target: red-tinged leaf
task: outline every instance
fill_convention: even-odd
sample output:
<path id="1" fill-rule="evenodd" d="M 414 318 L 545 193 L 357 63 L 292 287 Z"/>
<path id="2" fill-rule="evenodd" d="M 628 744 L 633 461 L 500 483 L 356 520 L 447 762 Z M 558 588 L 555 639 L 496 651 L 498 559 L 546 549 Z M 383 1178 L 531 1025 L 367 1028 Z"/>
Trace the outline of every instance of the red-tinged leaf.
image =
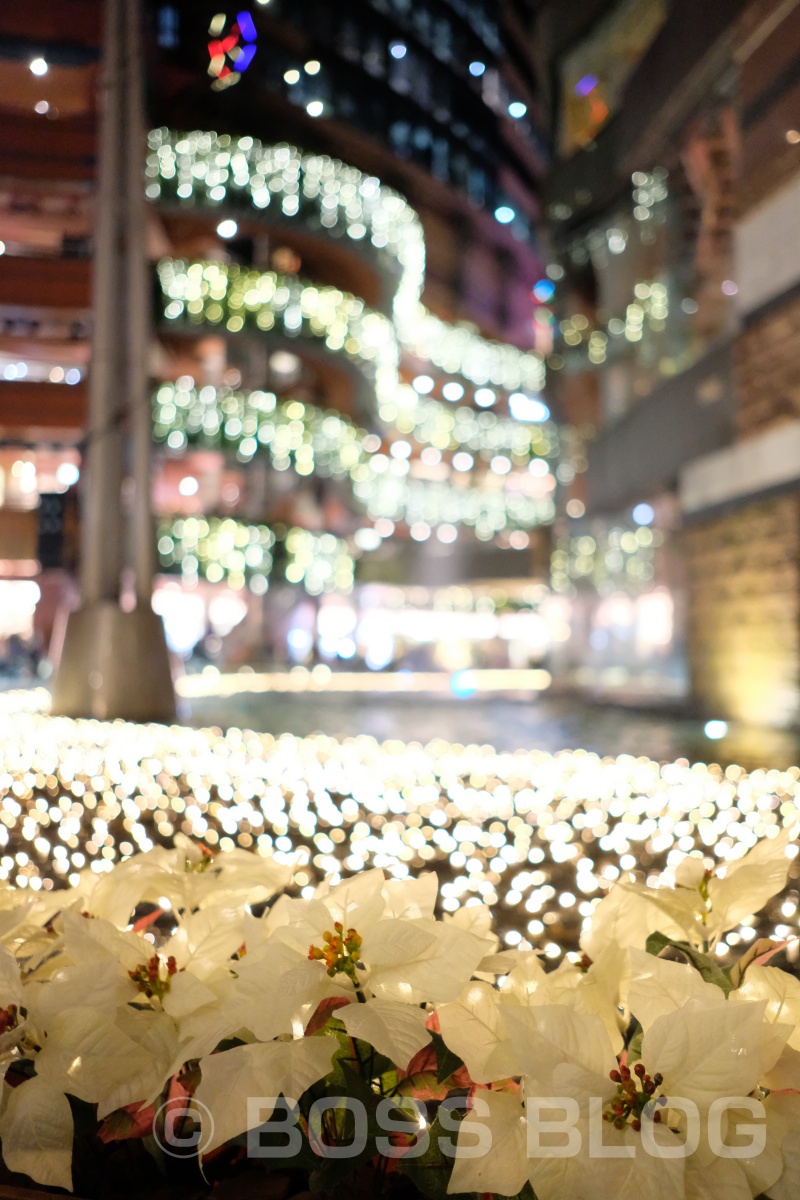
<path id="1" fill-rule="evenodd" d="M 343 997 L 330 997 L 321 1001 L 310 1020 L 305 1031 L 305 1036 L 311 1036 L 323 1029 L 328 1020 L 336 1010 L 349 1004 L 349 1000 Z"/>
<path id="2" fill-rule="evenodd" d="M 133 924 L 133 932 L 140 933 L 146 930 L 164 914 L 165 910 L 161 908 L 157 908 L 152 912 L 142 917 Z"/>
<path id="3" fill-rule="evenodd" d="M 407 1076 L 396 1088 L 399 1095 L 410 1097 L 422 1101 L 443 1101 L 451 1088 L 447 1084 L 439 1083 L 437 1078 L 434 1065 L 434 1071 L 422 1073 Z"/>
<path id="4" fill-rule="evenodd" d="M 401 1073 L 401 1077 L 411 1077 L 428 1073 L 436 1074 L 437 1070 L 437 1060 L 435 1047 L 433 1043 L 429 1043 L 416 1054 L 409 1064 L 406 1072 Z"/>
<path id="5" fill-rule="evenodd" d="M 133 1104 L 113 1112 L 105 1119 L 98 1132 L 99 1140 L 105 1143 L 143 1138 L 152 1134 L 155 1115 L 155 1107 L 150 1105 L 143 1108 Z"/>

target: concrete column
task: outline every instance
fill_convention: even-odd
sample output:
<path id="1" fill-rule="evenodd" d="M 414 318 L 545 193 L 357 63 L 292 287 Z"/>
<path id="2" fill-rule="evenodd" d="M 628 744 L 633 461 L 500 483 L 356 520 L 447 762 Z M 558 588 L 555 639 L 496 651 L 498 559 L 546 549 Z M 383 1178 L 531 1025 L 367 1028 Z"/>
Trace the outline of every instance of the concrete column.
<path id="1" fill-rule="evenodd" d="M 94 322 L 89 413 L 82 500 L 81 607 L 70 615 L 53 690 L 53 711 L 67 716 L 167 721 L 175 718 L 175 700 L 163 624 L 151 607 L 154 555 L 151 504 L 151 460 L 149 288 L 143 170 L 145 143 L 140 0 L 107 0 L 93 291 Z M 133 566 L 136 586 L 136 605 L 132 612 L 120 608 L 122 564 Z M 134 480 L 133 504 L 125 515 L 121 497 L 125 448 Z"/>
<path id="2" fill-rule="evenodd" d="M 129 85 L 127 99 L 126 226 L 127 238 L 126 269 L 128 308 L 126 391 L 132 452 L 134 491 L 131 515 L 131 549 L 138 606 L 150 606 L 155 565 L 154 554 L 155 532 L 151 509 L 151 489 L 152 429 L 149 364 L 152 333 L 150 326 L 150 272 L 147 249 L 147 223 L 143 168 L 146 152 L 146 133 L 140 0 L 127 0 L 125 15 L 128 35 Z"/>
<path id="3" fill-rule="evenodd" d="M 84 602 L 118 601 L 123 553 L 121 492 L 122 469 L 122 427 L 125 405 L 119 349 L 120 328 L 123 323 L 122 192 L 120 184 L 125 146 L 123 116 L 124 94 L 123 0 L 107 0 L 102 82 L 99 174 L 95 216 L 93 275 L 93 323 L 91 369 L 89 385 L 89 414 L 84 461 L 81 561 L 81 589 Z"/>

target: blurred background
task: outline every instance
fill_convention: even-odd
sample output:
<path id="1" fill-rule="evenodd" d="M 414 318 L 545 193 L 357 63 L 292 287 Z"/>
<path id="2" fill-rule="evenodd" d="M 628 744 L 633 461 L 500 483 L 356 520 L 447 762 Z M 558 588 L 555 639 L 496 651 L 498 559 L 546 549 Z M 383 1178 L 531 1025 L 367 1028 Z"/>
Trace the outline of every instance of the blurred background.
<path id="1" fill-rule="evenodd" d="M 160 616 L 182 719 L 260 729 L 480 742 L 779 765 L 797 761 L 800 718 L 800 4 L 795 0 L 602 0 L 352 0 L 336 7 L 323 0 L 176 1 L 42 0 L 0 12 L 0 677 L 4 688 L 74 684 L 85 672 L 87 698 L 60 702 L 71 715 L 162 717 L 169 709 L 132 670 L 109 699 L 110 673 L 77 649 L 69 618 L 99 605 Z M 128 205 L 124 253 L 106 227 Z M 112 663 L 126 633 L 109 639 Z"/>

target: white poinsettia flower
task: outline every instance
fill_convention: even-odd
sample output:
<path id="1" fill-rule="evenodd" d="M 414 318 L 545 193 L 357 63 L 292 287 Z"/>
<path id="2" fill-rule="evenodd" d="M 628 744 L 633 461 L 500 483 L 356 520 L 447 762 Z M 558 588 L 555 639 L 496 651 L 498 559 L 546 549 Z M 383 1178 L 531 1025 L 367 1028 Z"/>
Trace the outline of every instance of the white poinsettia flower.
<path id="1" fill-rule="evenodd" d="M 256 1126 L 269 1119 L 280 1095 L 298 1102 L 306 1090 L 329 1073 L 338 1044 L 335 1038 L 322 1036 L 240 1046 L 203 1058 L 200 1063 L 201 1080 L 196 1093 L 201 1109 L 204 1153 L 208 1153 L 225 1142 L 246 1132 L 255 1120 Z M 258 1117 L 252 1118 L 248 1108 L 248 1098 L 259 1098 L 261 1102 Z"/>
<path id="2" fill-rule="evenodd" d="M 790 863 L 787 853 L 790 843 L 796 839 L 798 831 L 785 829 L 773 837 L 764 837 L 744 856 L 727 864 L 723 877 L 715 873 L 708 882 L 709 914 L 707 920 L 711 943 L 740 923 L 744 918 L 760 911 L 768 901 L 785 887 Z"/>
<path id="3" fill-rule="evenodd" d="M 698 949 L 707 949 L 746 917 L 757 912 L 786 885 L 789 865 L 788 849 L 797 832 L 784 829 L 773 837 L 762 838 L 744 857 L 720 866 L 721 875 L 704 868 L 701 875 L 698 859 L 685 860 L 678 868 L 675 888 L 664 887 L 656 888 L 625 882 L 615 884 L 593 912 L 588 929 L 581 939 L 582 949 L 593 959 L 610 945 L 644 949 L 648 937 L 657 932 L 675 940 L 687 942 Z"/>
<path id="4" fill-rule="evenodd" d="M 158 847 L 127 859 L 105 874 L 83 873 L 73 902 L 94 916 L 105 917 L 120 927 L 127 925 L 135 909 L 142 903 L 161 905 L 166 901 L 179 914 L 210 906 L 231 906 L 259 903 L 270 899 L 291 881 L 291 869 L 259 854 L 237 849 L 212 854 L 207 848 L 178 833 L 173 848 Z"/>
<path id="5" fill-rule="evenodd" d="M 174 1022 L 163 1012 L 135 1009 L 122 1004 L 109 1016 L 87 1007 L 64 1008 L 51 1022 L 42 1048 L 36 1058 L 36 1076 L 54 1088 L 97 1106 L 100 1119 L 117 1109 L 138 1102 L 145 1102 L 158 1095 L 169 1077 L 178 1046 Z"/>
<path id="6" fill-rule="evenodd" d="M 40 1078 L 34 1077 L 11 1089 L 0 1119 L 0 1137 L 4 1162 L 10 1170 L 29 1176 L 33 1181 L 46 1187 L 57 1187 L 72 1191 L 72 1158 L 74 1131 L 71 1107 L 63 1091 Z"/>
<path id="7" fill-rule="evenodd" d="M 730 995 L 731 1002 L 766 1001 L 766 1020 L 772 1023 L 787 1024 L 793 1027 L 787 1045 L 800 1052 L 800 980 L 786 971 L 774 967 L 752 964 L 747 969 L 742 982 Z"/>
<path id="8" fill-rule="evenodd" d="M 638 1192 L 666 1197 L 715 1197 L 720 1180 L 724 1180 L 731 1196 L 743 1195 L 749 1178 L 743 1165 L 721 1166 L 704 1138 L 680 1167 L 647 1154 L 641 1142 L 641 1125 L 649 1120 L 651 1132 L 666 1145 L 678 1145 L 686 1134 L 685 1100 L 706 1116 L 716 1102 L 740 1098 L 745 1110 L 750 1096 L 759 1095 L 758 1082 L 778 1059 L 791 1027 L 765 1023 L 766 1003 L 729 1003 L 721 989 L 707 987 L 692 968 L 656 959 L 653 974 L 635 960 L 630 998 L 646 1016 L 640 1063 L 621 1069 L 601 1019 L 576 1012 L 563 1004 L 532 1006 L 494 1004 L 491 990 L 476 982 L 472 997 L 463 996 L 470 1019 L 457 1015 L 452 1005 L 439 1010 L 446 1044 L 464 1051 L 467 1066 L 486 1076 L 521 1077 L 528 1122 L 539 1120 L 540 1108 L 571 1101 L 580 1150 L 568 1159 L 527 1152 L 527 1175 L 539 1200 L 562 1200 L 566 1196 L 635 1196 Z M 500 1154 L 491 1153 L 478 1168 L 467 1160 L 458 1164 L 451 1191 L 499 1191 L 509 1178 L 518 1179 L 523 1165 L 507 1161 L 515 1140 L 507 1135 Z M 747 1169 L 772 1184 L 792 1168 L 790 1143 L 784 1154 L 766 1151 Z M 599 1136 L 604 1146 L 632 1149 L 632 1159 L 612 1159 L 617 1172 L 591 1152 L 592 1139 Z M 788 1135 L 778 1122 L 771 1137 L 780 1150 Z M 667 998 L 655 1000 L 654 978 L 660 980 Z M 727 1121 L 735 1136 L 738 1124 L 733 1113 Z M 510 1101 L 503 1101 L 496 1111 L 510 1109 Z M 764 1119 L 773 1120 L 764 1105 Z M 698 976 L 701 988 L 689 976 Z"/>
<path id="9" fill-rule="evenodd" d="M 498 990 L 479 980 L 469 983 L 456 1000 L 437 1009 L 440 1027 L 447 1044 L 464 1062 L 472 1079 L 478 1084 L 506 1079 L 516 1073 L 512 1033 L 504 1018 L 509 1006 L 564 1006 L 579 1014 L 595 1016 L 601 1020 L 615 1054 L 623 1049 L 620 1021 L 621 1013 L 615 997 L 616 987 L 604 973 L 613 953 L 610 947 L 606 954 L 608 963 L 599 962 L 584 972 L 566 960 L 555 970 L 546 972 L 536 952 L 521 952 Z M 622 955 L 614 955 L 615 961 L 622 961 Z"/>
<path id="10" fill-rule="evenodd" d="M 612 946 L 644 948 L 649 937 L 657 931 L 674 940 L 693 940 L 692 932 L 696 921 L 697 906 L 694 894 L 666 888 L 655 889 L 627 883 L 616 883 L 593 911 L 588 928 L 581 938 L 581 948 L 593 961 Z"/>
<path id="11" fill-rule="evenodd" d="M 228 1007 L 234 982 L 232 957 L 241 944 L 244 914 L 227 908 L 190 914 L 159 952 L 144 934 L 114 928 L 110 921 L 82 916 L 68 909 L 61 917 L 62 950 L 50 979 L 32 981 L 26 990 L 30 1020 L 39 1033 L 43 1051 L 37 1057 L 37 1072 L 47 1072 L 51 1083 L 77 1095 L 63 1065 L 80 1058 L 82 1066 L 81 1084 L 86 1101 L 99 1104 L 106 1111 L 153 1097 L 185 1062 L 211 1050 L 232 1029 Z M 89 1038 L 86 1054 L 75 1047 L 85 1034 L 84 1022 L 97 1038 L 102 1031 L 110 1046 L 118 1044 L 129 1053 L 120 1060 L 127 1063 L 130 1098 L 117 1102 L 126 1074 L 114 1075 L 114 1086 L 99 1088 L 99 1077 L 85 1075 L 91 1063 L 101 1058 L 100 1044 Z"/>
<path id="12" fill-rule="evenodd" d="M 455 997 L 494 945 L 491 941 L 453 923 L 445 924 L 430 916 L 435 897 L 436 879 L 427 875 L 399 884 L 386 880 L 381 870 L 370 871 L 331 887 L 320 888 L 311 900 L 288 900 L 277 906 L 280 911 L 267 917 L 268 936 L 294 949 L 300 960 L 314 953 L 327 967 L 341 994 L 353 999 L 356 991 L 379 998 L 413 1004 L 442 1001 Z M 345 940 L 352 935 L 351 949 L 336 950 L 337 938 Z"/>
<path id="13" fill-rule="evenodd" d="M 771 1089 L 800 1087 L 800 1056 L 792 1045 L 792 1039 L 800 1041 L 797 1024 L 800 1008 L 793 1008 L 791 998 L 800 987 L 791 975 L 773 968 L 750 967 L 740 988 L 732 990 L 727 997 L 722 988 L 706 982 L 694 967 L 632 950 L 629 954 L 631 965 L 631 981 L 628 998 L 630 1011 L 646 1033 L 658 1018 L 678 1011 L 690 1002 L 714 1010 L 721 1010 L 731 1005 L 758 1004 L 764 1013 L 760 1034 L 760 1062 L 759 1085 Z"/>

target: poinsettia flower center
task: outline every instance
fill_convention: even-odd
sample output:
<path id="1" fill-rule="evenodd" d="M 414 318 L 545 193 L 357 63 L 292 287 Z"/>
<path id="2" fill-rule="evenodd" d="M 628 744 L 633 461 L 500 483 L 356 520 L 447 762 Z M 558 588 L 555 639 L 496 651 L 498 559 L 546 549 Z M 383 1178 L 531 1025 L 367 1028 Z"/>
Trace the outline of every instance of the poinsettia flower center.
<path id="1" fill-rule="evenodd" d="M 4 1034 L 10 1030 L 16 1028 L 19 1022 L 17 1005 L 11 1004 L 4 1008 L 0 1008 L 0 1034 Z"/>
<path id="2" fill-rule="evenodd" d="M 155 954 L 145 963 L 140 964 L 133 970 L 128 972 L 129 976 L 139 991 L 149 998 L 156 997 L 161 1000 L 170 989 L 172 976 L 177 973 L 177 964 L 175 958 L 171 955 L 167 960 L 162 971 L 162 960 Z"/>
<path id="3" fill-rule="evenodd" d="M 652 1106 L 656 1103 L 665 1103 L 665 1097 L 657 1097 L 657 1093 L 663 1082 L 663 1077 L 659 1072 L 652 1076 L 647 1072 L 644 1064 L 638 1062 L 632 1070 L 624 1065 L 610 1072 L 610 1079 L 617 1084 L 617 1094 L 609 1103 L 603 1113 L 603 1120 L 612 1124 L 620 1131 L 628 1124 L 637 1132 L 641 1130 L 642 1117 L 647 1109 L 654 1123 L 661 1123 L 661 1112 Z"/>
<path id="4" fill-rule="evenodd" d="M 328 975 L 332 978 L 339 974 L 346 974 L 354 984 L 358 983 L 356 973 L 363 939 L 353 927 L 345 930 L 342 923 L 336 921 L 333 932 L 326 930 L 323 934 L 323 947 L 310 946 L 308 960 L 324 962 Z"/>

